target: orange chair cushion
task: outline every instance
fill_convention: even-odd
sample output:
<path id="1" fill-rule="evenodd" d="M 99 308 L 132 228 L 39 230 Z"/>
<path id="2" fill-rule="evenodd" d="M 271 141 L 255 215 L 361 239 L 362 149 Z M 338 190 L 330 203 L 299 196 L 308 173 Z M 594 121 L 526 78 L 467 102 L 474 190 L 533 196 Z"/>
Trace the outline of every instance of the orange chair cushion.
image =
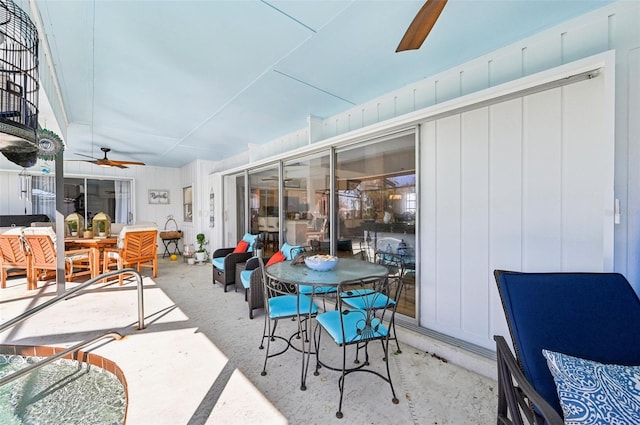
<path id="1" fill-rule="evenodd" d="M 266 267 L 276 263 L 281 262 L 286 260 L 286 256 L 280 251 L 278 251 L 271 257 L 265 266 L 267 266 Z"/>
<path id="2" fill-rule="evenodd" d="M 249 245 L 248 242 L 241 240 L 243 241 L 239 241 L 235 249 L 234 249 L 233 253 L 243 253 L 247 251 Z"/>

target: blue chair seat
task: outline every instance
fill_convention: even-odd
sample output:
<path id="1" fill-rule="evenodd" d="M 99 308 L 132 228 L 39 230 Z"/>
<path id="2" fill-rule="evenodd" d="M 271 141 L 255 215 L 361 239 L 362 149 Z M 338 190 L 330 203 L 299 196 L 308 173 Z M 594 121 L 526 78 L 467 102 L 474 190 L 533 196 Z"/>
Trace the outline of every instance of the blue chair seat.
<path id="1" fill-rule="evenodd" d="M 308 314 L 310 310 L 312 314 L 316 314 L 318 310 L 316 305 L 312 301 L 310 297 L 303 295 L 283 295 L 274 297 L 268 299 L 269 307 L 269 317 L 272 319 L 297 316 L 299 312 L 302 315 Z"/>
<path id="2" fill-rule="evenodd" d="M 354 308 L 361 309 L 369 308 L 378 309 L 386 308 L 394 305 L 395 301 L 389 297 L 383 294 L 370 292 L 366 294 L 354 296 L 353 291 L 340 293 L 343 300 L 343 302 Z"/>
<path id="3" fill-rule="evenodd" d="M 338 288 L 334 287 L 328 286 L 323 286 L 303 285 L 299 285 L 298 289 L 301 294 L 310 295 L 320 295 L 332 293 L 336 293 Z"/>
<path id="4" fill-rule="evenodd" d="M 240 272 L 240 276 L 241 282 L 244 288 L 245 289 L 249 289 L 250 285 L 251 274 L 254 270 L 244 270 Z"/>
<path id="5" fill-rule="evenodd" d="M 224 271 L 224 263 L 225 257 L 220 257 L 216 258 L 213 258 L 212 261 L 212 265 L 217 269 L 222 271 L 223 269 Z"/>
<path id="6" fill-rule="evenodd" d="M 317 322 L 322 326 L 338 345 L 343 345 L 345 342 L 352 343 L 368 340 L 374 338 L 383 338 L 387 336 L 388 332 L 388 328 L 377 318 L 371 315 L 367 315 L 367 312 L 363 310 L 352 310 L 346 314 L 342 314 L 342 320 L 344 324 L 344 339 L 343 336 L 342 327 L 340 318 L 341 312 L 335 310 L 319 314 L 316 318 Z M 371 321 L 368 323 L 367 317 Z"/>

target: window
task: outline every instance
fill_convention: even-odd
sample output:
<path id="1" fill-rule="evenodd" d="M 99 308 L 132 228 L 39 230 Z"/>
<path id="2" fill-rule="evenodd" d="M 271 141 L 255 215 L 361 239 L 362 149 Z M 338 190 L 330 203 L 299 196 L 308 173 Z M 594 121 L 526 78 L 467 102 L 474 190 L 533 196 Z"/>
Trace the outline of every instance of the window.
<path id="1" fill-rule="evenodd" d="M 416 211 L 416 201 L 417 199 L 415 191 L 414 193 L 408 193 L 406 194 L 405 205 L 405 211 L 409 213 L 411 213 L 415 215 Z"/>
<path id="2" fill-rule="evenodd" d="M 192 187 L 191 186 L 183 188 L 183 198 L 184 220 L 186 222 L 192 222 L 193 218 L 192 193 Z"/>
<path id="3" fill-rule="evenodd" d="M 64 204 L 62 213 L 66 218 L 69 214 L 77 213 L 83 216 L 86 223 L 91 223 L 94 215 L 103 212 L 111 217 L 112 222 L 127 224 L 133 223 L 132 180 L 95 179 L 89 178 L 64 178 Z M 34 213 L 48 215 L 53 222 L 55 218 L 55 176 L 38 176 L 33 178 L 32 200 L 34 208 Z"/>

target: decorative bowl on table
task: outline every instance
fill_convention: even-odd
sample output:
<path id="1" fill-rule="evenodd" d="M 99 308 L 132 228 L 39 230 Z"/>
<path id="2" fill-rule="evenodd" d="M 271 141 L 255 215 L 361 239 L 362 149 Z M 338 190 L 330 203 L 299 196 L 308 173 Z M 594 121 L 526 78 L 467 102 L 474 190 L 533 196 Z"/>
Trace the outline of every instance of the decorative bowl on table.
<path id="1" fill-rule="evenodd" d="M 327 255 L 314 255 L 305 258 L 304 260 L 307 267 L 313 270 L 318 271 L 328 271 L 333 269 L 337 265 L 338 261 L 338 257 Z"/>

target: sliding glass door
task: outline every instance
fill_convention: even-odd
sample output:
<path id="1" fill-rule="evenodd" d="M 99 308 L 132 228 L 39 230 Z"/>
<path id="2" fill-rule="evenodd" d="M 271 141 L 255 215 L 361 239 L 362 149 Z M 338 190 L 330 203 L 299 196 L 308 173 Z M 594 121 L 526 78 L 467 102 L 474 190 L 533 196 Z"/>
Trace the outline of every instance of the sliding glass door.
<path id="1" fill-rule="evenodd" d="M 245 173 L 230 175 L 224 177 L 224 206 L 225 210 L 223 215 L 224 221 L 225 236 L 224 246 L 234 246 L 237 242 L 248 229 L 246 229 L 246 192 Z"/>
<path id="2" fill-rule="evenodd" d="M 320 245 L 325 245 L 328 252 L 330 243 L 329 224 L 329 202 L 330 160 L 329 151 L 312 155 L 285 162 L 283 169 L 283 182 L 284 228 L 284 238 L 290 245 L 310 245 L 316 242 Z"/>
<path id="3" fill-rule="evenodd" d="M 416 175 L 415 134 L 411 134 L 338 151 L 336 155 L 336 212 L 338 224 L 337 231 L 338 242 L 349 241 L 355 250 L 364 250 L 366 258 L 373 259 L 376 252 L 387 252 L 402 256 L 406 264 L 405 289 L 398 311 L 410 317 L 415 317 L 416 225 L 416 208 L 417 204 Z"/>
<path id="4" fill-rule="evenodd" d="M 280 187 L 279 166 L 275 165 L 268 168 L 250 171 L 249 176 L 250 229 L 252 234 L 261 234 L 264 242 L 265 254 L 269 255 L 279 250 L 280 244 Z"/>
<path id="5" fill-rule="evenodd" d="M 225 197 L 226 208 L 236 204 L 239 230 L 243 220 L 243 205 L 248 205 L 250 233 L 261 234 L 265 243 L 265 254 L 269 255 L 278 250 L 284 241 L 292 245 L 310 245 L 318 247 L 321 251 L 344 257 L 355 256 L 373 261 L 376 253 L 381 251 L 400 255 L 406 264 L 405 289 L 399 308 L 400 314 L 416 318 L 416 212 L 418 201 L 416 178 L 416 134 L 412 131 L 404 134 L 348 146 L 338 149 L 332 149 L 273 163 L 266 167 L 248 171 L 248 201 L 240 202 L 245 197 L 239 192 L 244 192 L 243 177 L 236 175 L 225 176 L 225 191 L 234 190 L 235 198 Z M 331 182 L 333 163 L 335 168 L 333 186 Z M 330 160 L 333 153 L 335 160 Z"/>

